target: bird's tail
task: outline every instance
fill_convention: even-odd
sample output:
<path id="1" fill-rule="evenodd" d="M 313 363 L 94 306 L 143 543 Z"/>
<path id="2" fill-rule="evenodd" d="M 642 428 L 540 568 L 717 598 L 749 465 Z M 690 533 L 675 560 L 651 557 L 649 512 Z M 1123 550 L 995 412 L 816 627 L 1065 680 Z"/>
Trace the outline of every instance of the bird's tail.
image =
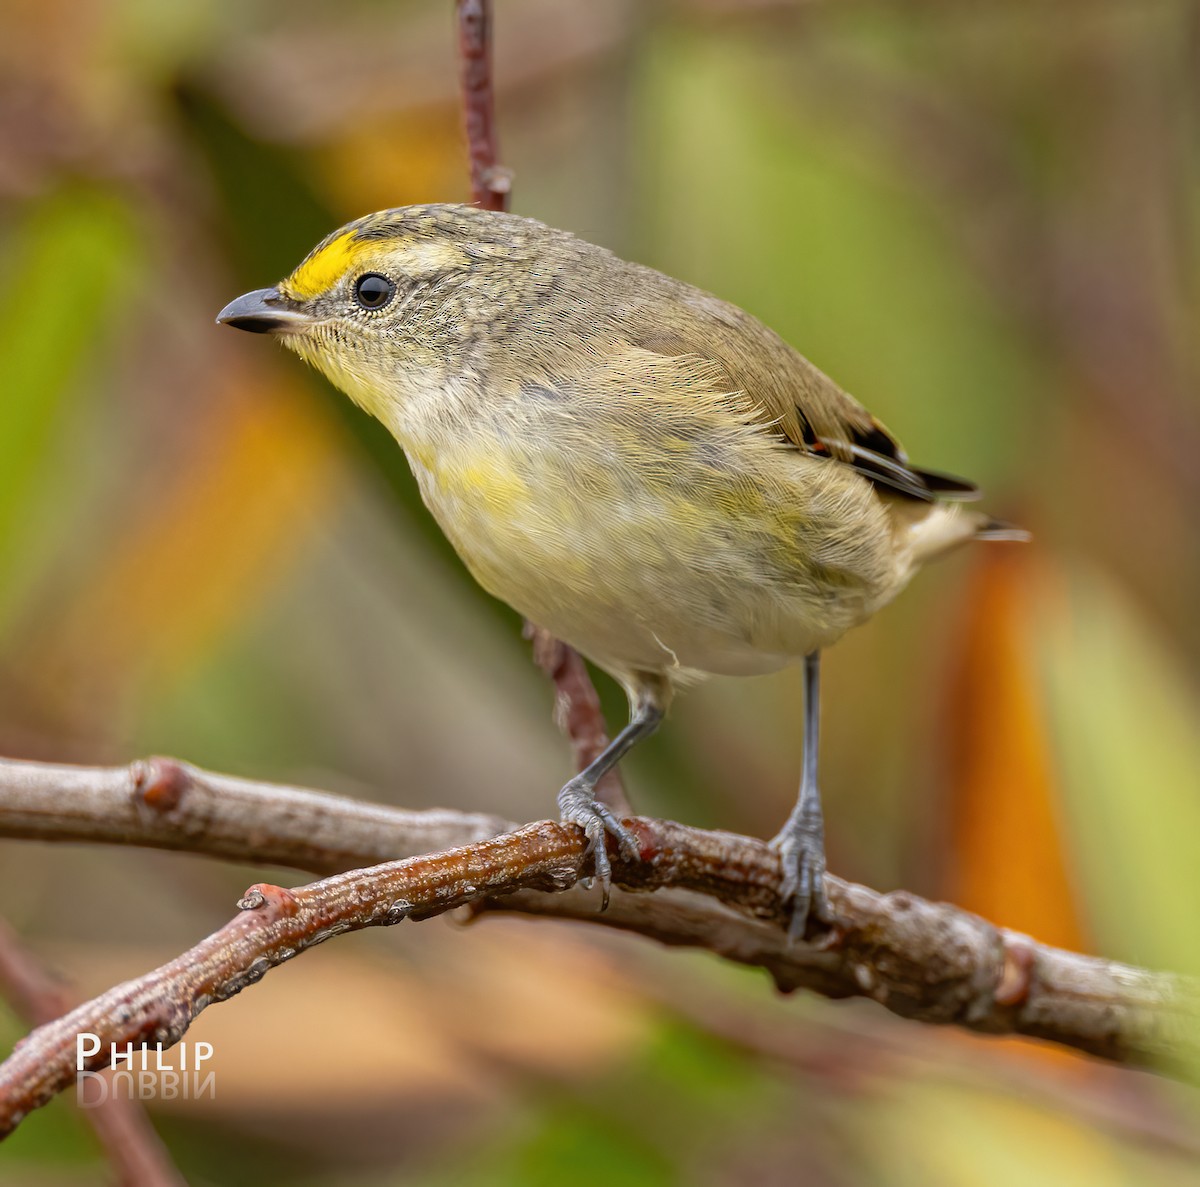
<path id="1" fill-rule="evenodd" d="M 893 515 L 903 515 L 906 511 L 910 517 L 907 524 L 913 560 L 916 564 L 922 564 L 972 540 L 1027 542 L 1031 534 L 1018 527 L 975 511 L 968 510 L 959 503 L 924 504 L 921 515 L 908 509 L 920 505 L 912 504 L 907 507 L 896 506 Z"/>
<path id="2" fill-rule="evenodd" d="M 984 517 L 977 527 L 974 534 L 974 539 L 1014 542 L 1028 542 L 1033 538 L 1030 532 L 1006 521 L 993 518 Z"/>

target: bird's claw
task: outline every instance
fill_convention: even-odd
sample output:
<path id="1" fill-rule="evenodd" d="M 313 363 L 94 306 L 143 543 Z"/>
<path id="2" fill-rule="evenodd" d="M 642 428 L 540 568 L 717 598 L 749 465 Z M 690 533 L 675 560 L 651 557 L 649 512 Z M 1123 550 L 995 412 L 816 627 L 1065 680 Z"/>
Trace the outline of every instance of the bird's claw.
<path id="1" fill-rule="evenodd" d="M 593 880 L 600 886 L 602 893 L 602 910 L 607 908 L 611 886 L 611 863 L 607 851 L 606 834 L 615 837 L 621 855 L 628 860 L 637 860 L 640 855 L 640 845 L 634 833 L 604 804 L 596 800 L 593 787 L 583 780 L 575 779 L 567 783 L 558 794 L 561 821 L 566 824 L 574 824 L 582 828 L 587 838 L 586 856 L 592 856 L 594 872 Z"/>
<path id="2" fill-rule="evenodd" d="M 792 908 L 787 937 L 792 944 L 803 939 L 810 917 L 822 923 L 831 923 L 833 919 L 824 885 L 825 863 L 823 828 L 820 820 L 805 816 L 794 816 L 771 844 L 779 850 L 783 872 L 780 893 L 785 904 Z"/>

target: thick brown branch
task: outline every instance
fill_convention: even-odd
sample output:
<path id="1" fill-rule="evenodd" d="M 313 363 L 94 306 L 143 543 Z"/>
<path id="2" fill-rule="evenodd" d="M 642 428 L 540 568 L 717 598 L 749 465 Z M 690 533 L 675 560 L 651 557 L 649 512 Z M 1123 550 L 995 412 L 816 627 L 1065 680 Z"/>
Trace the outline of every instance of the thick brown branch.
<path id="1" fill-rule="evenodd" d="M 613 852 L 615 891 L 608 912 L 598 912 L 597 896 L 574 885 L 589 869 L 577 830 L 547 822 L 483 841 L 472 838 L 498 821 L 469 814 L 400 812 L 303 790 L 203 773 L 172 760 L 155 759 L 116 771 L 0 761 L 0 835 L 113 840 L 326 870 L 376 860 L 381 847 L 409 853 L 436 834 L 445 845 L 460 827 L 462 847 L 343 874 L 292 891 L 266 886 L 251 888 L 236 919 L 175 962 L 114 990 L 28 1037 L 0 1069 L 0 1131 L 74 1077 L 74 1034 L 88 1029 L 108 1042 L 176 1042 L 196 1012 L 259 979 L 270 967 L 339 932 L 427 917 L 461 905 L 584 920 L 647 935 L 668 944 L 706 948 L 737 962 L 767 969 L 781 989 L 807 988 L 832 997 L 867 996 L 905 1017 L 983 1032 L 1035 1036 L 1115 1061 L 1148 1064 L 1194 1076 L 1199 1061 L 1197 988 L 1186 980 L 1043 946 L 951 906 L 896 892 L 886 895 L 830 877 L 829 889 L 836 925 L 801 944 L 789 944 L 783 926 L 778 855 L 761 840 L 639 818 L 631 820 L 641 842 L 640 860 L 627 863 Z"/>
<path id="2" fill-rule="evenodd" d="M 93 1101 L 84 1113 L 106 1154 L 119 1182 L 128 1187 L 181 1187 L 184 1182 L 137 1101 L 108 1093 L 101 1099 Z M 18 1013 L 35 1025 L 47 1024 L 66 1013 L 71 1006 L 67 994 L 26 949 L 6 922 L 0 919 L 0 993 Z"/>
<path id="3" fill-rule="evenodd" d="M 262 883 L 251 887 L 239 903 L 240 913 L 214 934 L 173 961 L 146 976 L 117 987 L 24 1038 L 0 1069 L 0 1138 L 12 1130 L 29 1110 L 40 1106 L 74 1081 L 79 1070 L 95 1071 L 109 1064 L 111 1044 L 176 1044 L 195 1016 L 210 1004 L 227 999 L 258 980 L 272 967 L 337 934 L 434 915 L 508 889 L 570 885 L 580 874 L 583 846 L 574 829 L 547 824 L 438 854 L 340 874 L 293 891 Z M 79 1068 L 76 1063 L 76 1037 L 84 1031 L 100 1038 L 100 1050 Z"/>
<path id="4" fill-rule="evenodd" d="M 414 812 L 313 791 L 206 772 L 175 760 L 155 757 L 118 768 L 93 768 L 0 760 L 0 837 L 61 841 L 94 841 L 194 852 L 255 864 L 283 865 L 324 875 L 459 845 L 506 831 L 515 826 L 501 817 L 441 810 Z"/>

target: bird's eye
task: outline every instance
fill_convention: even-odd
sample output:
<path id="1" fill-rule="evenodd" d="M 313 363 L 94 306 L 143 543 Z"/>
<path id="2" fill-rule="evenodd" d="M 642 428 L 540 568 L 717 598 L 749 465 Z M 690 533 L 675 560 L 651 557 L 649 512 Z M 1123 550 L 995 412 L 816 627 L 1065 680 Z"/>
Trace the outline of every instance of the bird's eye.
<path id="1" fill-rule="evenodd" d="M 391 301 L 396 291 L 396 285 L 384 275 L 369 272 L 358 279 L 354 287 L 354 298 L 362 308 L 372 311 L 381 309 Z"/>

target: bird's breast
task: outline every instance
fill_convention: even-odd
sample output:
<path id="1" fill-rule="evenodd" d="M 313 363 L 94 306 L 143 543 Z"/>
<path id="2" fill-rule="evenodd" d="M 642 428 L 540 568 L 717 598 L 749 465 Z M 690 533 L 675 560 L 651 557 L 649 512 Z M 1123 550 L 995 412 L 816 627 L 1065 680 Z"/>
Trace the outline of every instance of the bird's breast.
<path id="1" fill-rule="evenodd" d="M 779 450 L 760 458 L 730 454 L 729 443 L 703 438 L 667 449 L 649 448 L 630 427 L 597 426 L 590 435 L 551 419 L 492 429 L 483 424 L 439 441 L 410 439 L 405 445 L 426 503 L 473 575 L 484 588 L 612 671 L 675 670 L 745 674 L 771 670 L 828 643 L 869 614 L 878 600 L 883 570 L 879 556 L 844 532 L 844 491 L 823 495 L 793 481 Z"/>

